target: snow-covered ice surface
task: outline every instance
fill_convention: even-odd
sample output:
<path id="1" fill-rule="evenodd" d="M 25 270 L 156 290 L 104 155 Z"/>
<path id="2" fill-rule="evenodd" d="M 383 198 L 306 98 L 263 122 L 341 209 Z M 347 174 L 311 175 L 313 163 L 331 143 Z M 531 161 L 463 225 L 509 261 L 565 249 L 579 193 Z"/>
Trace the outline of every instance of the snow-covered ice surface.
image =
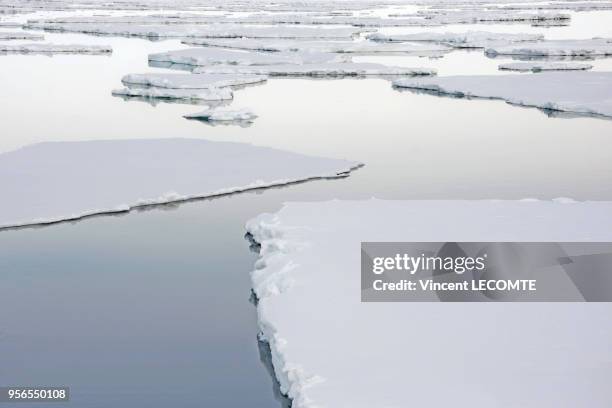
<path id="1" fill-rule="evenodd" d="M 270 345 L 275 373 L 283 391 L 293 400 L 293 408 L 328 407 L 370 408 L 375 407 L 573 408 L 577 407 L 608 408 L 611 402 L 610 396 L 612 327 L 609 323 L 612 306 L 607 303 L 360 303 L 360 243 L 367 241 L 392 241 L 440 242 L 457 241 L 496 242 L 531 241 L 560 242 L 612 240 L 612 202 L 477 201 L 336 201 L 286 204 L 277 214 L 263 214 L 247 223 L 247 229 L 261 246 L 260 257 L 251 276 L 253 288 L 259 299 L 258 314 L 260 329 Z"/>
<path id="2" fill-rule="evenodd" d="M 236 124 L 250 124 L 257 116 L 254 112 L 249 109 L 243 109 L 235 110 L 223 108 L 216 108 L 214 109 L 208 109 L 198 112 L 184 115 L 185 118 L 191 119 L 195 119 L 213 123 Z"/>
<path id="3" fill-rule="evenodd" d="M 501 99 L 509 103 L 517 105 L 535 107 L 547 110 L 612 117 L 612 72 L 567 72 L 559 73 L 554 72 L 535 75 L 458 76 L 432 78 L 424 79 L 399 79 L 392 82 L 396 88 L 404 88 L 461 97 L 471 97 Z"/>
<path id="4" fill-rule="evenodd" d="M 255 75 L 248 76 L 244 75 L 234 75 L 236 76 L 221 74 L 215 75 L 211 74 L 207 75 L 193 74 L 157 73 L 148 73 L 146 74 L 128 74 L 122 78 L 123 85 L 132 86 L 136 85 L 162 88 L 179 89 L 202 89 L 219 88 L 248 85 L 267 81 L 267 76 Z"/>
<path id="5" fill-rule="evenodd" d="M 117 89 L 112 91 L 113 96 L 134 97 L 149 99 L 164 99 L 190 101 L 224 101 L 233 99 L 233 93 L 232 89 L 228 87 L 222 88 L 206 88 L 200 89 L 178 88 L 180 89 L 151 87 L 145 88 L 137 88 L 125 87 L 127 88 Z"/>
<path id="6" fill-rule="evenodd" d="M 193 25 L 145 24 L 141 25 L 124 23 L 94 24 L 79 23 L 30 23 L 24 26 L 29 29 L 41 29 L 49 31 L 68 32 L 75 32 L 102 35 L 154 38 L 189 38 L 193 37 L 210 38 L 263 38 L 280 39 L 285 38 L 290 39 L 294 38 L 301 39 L 349 39 L 369 29 L 361 28 L 330 28 L 308 27 L 278 26 L 274 27 L 260 26 L 246 26 L 238 25 L 234 26 L 225 24 L 213 25 Z"/>
<path id="7" fill-rule="evenodd" d="M 487 48 L 485 51 L 488 56 L 514 56 L 530 58 L 531 57 L 574 57 L 583 58 L 609 56 L 612 55 L 612 39 L 594 38 L 595 39 L 577 40 L 551 40 L 540 42 L 529 43 Z"/>
<path id="8" fill-rule="evenodd" d="M 23 53 L 46 54 L 91 54 L 95 55 L 112 53 L 112 47 L 108 46 L 69 44 L 34 43 L 28 44 L 0 44 L 0 53 Z"/>
<path id="9" fill-rule="evenodd" d="M 0 206 L 0 227 L 7 227 L 74 219 L 94 214 L 126 211 L 136 206 L 171 202 L 223 194 L 317 178 L 332 177 L 349 172 L 358 163 L 342 160 L 318 158 L 242 143 L 219 142 L 178 138 L 174 139 L 67 142 L 49 142 L 32 145 L 10 152 L 0 154 L 0 183 L 3 187 L 3 196 Z"/>
<path id="10" fill-rule="evenodd" d="M 243 38 L 245 39 L 187 39 L 182 42 L 189 45 L 216 47 L 245 50 L 275 52 L 300 51 L 310 52 L 337 53 L 372 54 L 383 53 L 409 53 L 413 54 L 450 51 L 452 48 L 443 45 L 435 44 L 426 44 L 413 42 L 391 43 L 384 43 L 369 41 L 311 41 L 289 40 L 264 40 Z"/>
<path id="11" fill-rule="evenodd" d="M 314 53 L 310 52 L 278 52 L 274 53 L 252 52 L 248 52 L 236 50 L 229 50 L 212 47 L 198 47 L 153 54 L 149 55 L 149 60 L 158 63 L 165 63 L 183 65 L 201 66 L 217 64 L 246 65 L 298 64 L 311 63 L 321 63 L 338 61 L 342 60 L 341 56 L 335 54 L 318 52 Z"/>
<path id="12" fill-rule="evenodd" d="M 324 64 L 284 65 L 253 66 L 221 65 L 195 68 L 194 73 L 218 74 L 247 75 L 290 76 L 298 77 L 302 76 L 323 77 L 364 76 L 393 76 L 397 75 L 412 76 L 422 76 L 435 75 L 435 70 L 428 68 L 417 68 L 388 66 L 374 63 L 326 63 Z"/>
<path id="13" fill-rule="evenodd" d="M 0 41 L 9 40 L 43 40 L 44 36 L 43 35 L 24 32 L 0 32 Z"/>
<path id="14" fill-rule="evenodd" d="M 448 33 L 425 32 L 409 34 L 388 35 L 377 33 L 369 35 L 368 38 L 374 41 L 383 42 L 398 42 L 419 41 L 443 43 L 458 48 L 482 48 L 490 46 L 493 44 L 508 44 L 517 42 L 536 41 L 544 40 L 544 35 L 540 34 L 514 33 L 497 33 L 478 31 L 469 31 L 464 33 Z"/>
<path id="15" fill-rule="evenodd" d="M 499 69 L 502 70 L 523 72 L 560 71 L 581 71 L 593 69 L 592 65 L 583 63 L 565 62 L 518 62 L 516 63 L 499 64 Z"/>

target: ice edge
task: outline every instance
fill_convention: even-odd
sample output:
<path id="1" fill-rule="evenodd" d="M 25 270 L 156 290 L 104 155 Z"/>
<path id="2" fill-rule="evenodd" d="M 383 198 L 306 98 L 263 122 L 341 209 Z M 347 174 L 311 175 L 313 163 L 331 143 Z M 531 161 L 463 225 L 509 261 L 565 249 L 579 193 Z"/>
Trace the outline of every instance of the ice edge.
<path id="1" fill-rule="evenodd" d="M 327 179 L 334 179 L 347 177 L 351 172 L 364 166 L 364 163 L 355 162 L 348 167 L 342 168 L 334 173 L 330 174 L 321 174 L 291 179 L 281 179 L 268 182 L 254 182 L 244 186 L 230 187 L 210 192 L 188 195 L 183 195 L 173 192 L 169 192 L 156 198 L 141 199 L 133 204 L 120 204 L 113 208 L 101 209 L 94 209 L 86 210 L 77 214 L 66 215 L 49 218 L 13 222 L 4 224 L 0 224 L 0 231 L 14 229 L 29 227 L 49 225 L 60 223 L 80 220 L 94 216 L 101 215 L 112 215 L 131 212 L 133 210 L 142 209 L 148 207 L 173 203 L 180 203 L 199 199 L 214 198 L 266 188 L 286 186 L 308 181 Z"/>

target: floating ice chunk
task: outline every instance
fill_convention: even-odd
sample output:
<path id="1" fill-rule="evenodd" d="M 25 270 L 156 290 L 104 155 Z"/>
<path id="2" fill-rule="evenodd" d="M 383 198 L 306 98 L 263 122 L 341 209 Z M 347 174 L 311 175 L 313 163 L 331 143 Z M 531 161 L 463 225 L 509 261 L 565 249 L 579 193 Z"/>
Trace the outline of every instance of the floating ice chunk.
<path id="1" fill-rule="evenodd" d="M 4 41 L 5 40 L 32 40 L 30 41 L 39 40 L 43 40 L 45 37 L 39 34 L 35 34 L 24 32 L 0 32 L 0 40 Z"/>
<path id="2" fill-rule="evenodd" d="M 596 38 L 591 39 L 577 40 L 549 40 L 541 42 L 531 43 L 525 43 L 518 45 L 513 45 L 489 48 L 485 51 L 487 55 L 494 57 L 498 55 L 509 55 L 529 58 L 534 57 L 576 57 L 580 58 L 599 57 L 612 55 L 612 39 Z"/>
<path id="3" fill-rule="evenodd" d="M 388 66 L 374 63 L 329 63 L 325 64 L 285 65 L 255 66 L 237 66 L 223 65 L 195 68 L 194 73 L 218 74 L 249 75 L 288 76 L 336 77 L 353 76 L 382 76 L 405 75 L 413 76 L 428 75 L 435 75 L 436 71 L 430 68 L 416 68 Z"/>
<path id="4" fill-rule="evenodd" d="M 179 25 L 157 24 L 146 24 L 110 23 L 106 24 L 70 23 L 29 23 L 24 27 L 34 29 L 42 29 L 50 31 L 71 32 L 76 32 L 101 35 L 130 36 L 153 38 L 188 38 L 192 37 L 209 38 L 263 38 L 280 39 L 284 38 L 311 39 L 350 39 L 362 32 L 371 31 L 363 28 L 334 28 L 279 26 L 275 27 L 219 24 L 220 25 L 201 25 L 187 24 Z"/>
<path id="5" fill-rule="evenodd" d="M 556 62 L 521 62 L 515 63 L 500 64 L 498 69 L 503 70 L 523 72 L 560 71 L 578 71 L 589 70 L 593 68 L 593 66 L 588 64 L 578 63 Z"/>
<path id="6" fill-rule="evenodd" d="M 214 142 L 196 139 L 173 139 L 66 142 L 50 142 L 32 145 L 12 152 L 0 154 L 0 183 L 4 192 L 0 204 L 0 227 L 6 227 L 80 218 L 88 215 L 128 210 L 136 206 L 185 200 L 190 198 L 205 197 L 323 177 L 333 177 L 347 172 L 356 167 L 358 163 L 342 160 L 318 158 L 242 143 Z"/>
<path id="7" fill-rule="evenodd" d="M 248 109 L 233 110 L 227 109 L 217 108 L 215 109 L 210 109 L 190 114 L 184 115 L 185 118 L 191 119 L 195 119 L 213 123 L 222 122 L 222 123 L 239 124 L 244 124 L 242 123 L 250 124 L 258 116 Z"/>
<path id="8" fill-rule="evenodd" d="M 259 299 L 257 307 L 259 326 L 270 345 L 275 374 L 283 392 L 293 399 L 293 407 L 342 407 L 361 408 L 384 407 L 522 407 L 527 408 L 608 407 L 610 393 L 607 378 L 611 369 L 601 363 L 609 360 L 612 328 L 609 323 L 612 303 L 592 303 L 584 306 L 573 303 L 361 303 L 360 242 L 484 242 L 536 242 L 612 241 L 612 202 L 596 202 L 567 204 L 537 201 L 337 201 L 287 204 L 278 213 L 263 215 L 249 222 L 246 228 L 261 245 L 260 257 L 251 275 L 253 288 Z"/>
<path id="9" fill-rule="evenodd" d="M 205 47 L 203 48 L 191 48 L 149 55 L 149 61 L 157 63 L 164 63 L 195 66 L 203 66 L 216 64 L 245 65 L 299 64 L 312 63 L 321 63 L 343 60 L 338 55 L 327 53 L 293 52 L 264 53 L 262 52 L 247 52 L 236 50 L 228 50 L 212 47 Z"/>
<path id="10" fill-rule="evenodd" d="M 162 88 L 183 89 L 200 89 L 221 88 L 246 85 L 260 83 L 266 81 L 268 77 L 261 75 L 254 75 L 250 76 L 240 75 L 233 76 L 229 75 L 173 74 L 156 73 L 150 73 L 146 74 L 130 74 L 123 77 L 122 82 L 128 86 L 146 86 Z"/>
<path id="11" fill-rule="evenodd" d="M 348 53 L 365 54 L 388 53 L 416 53 L 446 52 L 452 50 L 449 47 L 437 44 L 409 43 L 405 42 L 401 43 L 384 43 L 368 41 L 315 41 L 281 40 L 268 41 L 253 39 L 189 39 L 182 42 L 186 44 L 191 45 L 227 48 L 232 49 L 274 52 L 295 52 L 300 51 L 318 53 Z"/>
<path id="12" fill-rule="evenodd" d="M 412 89 L 444 94 L 459 97 L 474 97 L 496 99 L 501 99 L 516 105 L 536 107 L 541 109 L 612 117 L 612 72 L 568 72 L 566 73 L 544 73 L 537 75 L 462 76 L 440 77 L 423 80 L 413 79 L 399 79 L 393 82 L 395 87 Z"/>
<path id="13" fill-rule="evenodd" d="M 63 54 L 108 54 L 112 53 L 112 47 L 108 46 L 87 45 L 69 44 L 32 43 L 30 44 L 20 44 L 16 45 L 4 44 L 0 44 L 0 53 L 24 53 Z"/>
<path id="14" fill-rule="evenodd" d="M 457 48 L 483 48 L 495 44 L 507 44 L 516 42 L 535 41 L 543 40 L 544 36 L 540 34 L 513 33 L 497 33 L 477 31 L 469 31 L 464 33 L 444 33 L 426 32 L 410 34 L 387 35 L 378 33 L 369 35 L 368 38 L 373 41 L 384 42 L 399 42 L 418 41 L 444 43 Z"/>
<path id="15" fill-rule="evenodd" d="M 231 100 L 234 96 L 230 87 L 223 88 L 187 89 L 153 88 L 124 88 L 111 91 L 114 96 L 132 97 L 136 97 L 148 99 L 164 99 L 190 101 L 196 102 L 201 101 L 218 101 Z"/>

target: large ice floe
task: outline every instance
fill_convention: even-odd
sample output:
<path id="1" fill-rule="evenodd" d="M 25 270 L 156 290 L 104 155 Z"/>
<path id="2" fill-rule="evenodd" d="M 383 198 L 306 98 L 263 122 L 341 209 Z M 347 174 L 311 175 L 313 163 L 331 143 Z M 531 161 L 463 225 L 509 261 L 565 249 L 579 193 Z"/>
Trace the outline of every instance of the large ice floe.
<path id="1" fill-rule="evenodd" d="M 209 88 L 194 89 L 186 88 L 169 88 L 147 87 L 143 88 L 139 87 L 127 87 L 119 89 L 113 90 L 111 95 L 125 97 L 133 97 L 145 99 L 158 99 L 177 100 L 196 103 L 200 102 L 217 101 L 227 101 L 233 99 L 233 91 L 230 87 L 218 88 L 211 87 Z"/>
<path id="2" fill-rule="evenodd" d="M 193 139 L 154 139 L 150 140 L 135 140 L 68 142 L 49 142 L 32 145 L 10 152 L 0 154 L 0 183 L 3 187 L 3 195 L 0 204 L 0 228 L 73 219 L 100 213 L 124 212 L 137 206 L 172 202 L 201 197 L 206 197 L 317 178 L 343 176 L 359 164 L 343 160 L 318 158 L 242 143 L 216 142 Z"/>
<path id="3" fill-rule="evenodd" d="M 242 65 L 257 65 L 290 64 L 321 63 L 342 61 L 342 57 L 332 53 L 310 52 L 277 52 L 273 53 L 255 52 L 249 52 L 237 50 L 229 50 L 212 47 L 198 47 L 153 54 L 149 55 L 149 61 L 159 64 L 171 64 L 195 66 L 203 66 L 217 64 Z"/>
<path id="4" fill-rule="evenodd" d="M 243 126 L 251 124 L 257 116 L 255 113 L 248 109 L 240 109 L 236 110 L 221 108 L 217 108 L 213 109 L 208 109 L 198 112 L 184 115 L 185 118 L 190 119 L 194 119 L 210 123 L 211 124 L 234 124 Z"/>
<path id="5" fill-rule="evenodd" d="M 322 64 L 287 65 L 249 66 L 225 65 L 217 65 L 195 68 L 194 73 L 218 74 L 251 75 L 288 76 L 298 77 L 302 76 L 319 77 L 369 76 L 421 76 L 436 75 L 436 70 L 429 68 L 417 68 L 389 66 L 375 63 L 326 63 Z"/>
<path id="6" fill-rule="evenodd" d="M 112 47 L 108 46 L 90 45 L 68 44 L 35 43 L 34 43 L 29 44 L 0 44 L 0 53 L 22 53 L 26 54 L 30 53 L 35 54 L 86 54 L 95 55 L 108 54 L 112 53 Z"/>
<path id="7" fill-rule="evenodd" d="M 128 74 L 122 78 L 123 84 L 129 87 L 139 86 L 163 88 L 176 89 L 211 89 L 249 85 L 265 82 L 268 77 L 261 75 L 228 75 L 222 74 L 214 75 L 162 73 L 148 73 L 146 74 Z"/>
<path id="8" fill-rule="evenodd" d="M 602 57 L 612 55 L 612 39 L 598 38 L 593 39 L 573 40 L 549 40 L 541 42 L 527 43 L 492 47 L 485 50 L 486 54 L 494 57 L 498 55 L 503 56 L 514 56 L 527 58 L 538 57 L 570 57 L 581 58 Z"/>
<path id="9" fill-rule="evenodd" d="M 102 35 L 154 38 L 189 38 L 193 37 L 210 38 L 247 38 L 294 39 L 349 39 L 368 29 L 362 28 L 330 28 L 290 26 L 279 26 L 275 27 L 261 26 L 228 25 L 224 24 L 214 25 L 195 25 L 141 24 L 116 23 L 102 24 L 70 23 L 66 24 L 54 23 L 29 23 L 24 28 L 33 29 L 43 29 L 48 31 L 71 32 Z"/>
<path id="10" fill-rule="evenodd" d="M 482 48 L 489 47 L 493 45 L 504 45 L 518 42 L 535 41 L 539 41 L 544 39 L 543 34 L 511 33 L 497 33 L 478 31 L 469 31 L 464 33 L 454 33 L 448 32 L 444 33 L 426 32 L 407 34 L 386 35 L 379 33 L 372 34 L 368 36 L 369 40 L 380 42 L 407 42 L 411 41 L 432 42 L 442 43 L 457 48 Z"/>
<path id="11" fill-rule="evenodd" d="M 37 40 L 43 40 L 44 36 L 43 35 L 24 32 L 0 32 L 0 41 L 11 40 L 28 40 L 32 41 Z"/>
<path id="12" fill-rule="evenodd" d="M 552 72 L 535 75 L 509 75 L 457 76 L 422 79 L 398 79 L 393 82 L 395 87 L 448 95 L 456 97 L 470 97 L 500 99 L 512 104 L 539 108 L 547 110 L 612 117 L 612 72 Z"/>
<path id="13" fill-rule="evenodd" d="M 245 39 L 187 39 L 182 42 L 189 45 L 227 48 L 232 49 L 271 52 L 291 52 L 330 53 L 368 54 L 387 53 L 405 53 L 416 54 L 425 53 L 444 52 L 452 50 L 450 47 L 438 44 L 423 43 L 415 42 L 403 42 L 399 43 L 364 41 L 312 41 L 290 40 L 264 40 L 243 38 Z"/>
<path id="14" fill-rule="evenodd" d="M 360 303 L 360 242 L 503 242 L 532 241 L 542 242 L 612 241 L 612 203 L 602 202 L 573 203 L 530 201 L 335 201 L 316 203 L 288 203 L 277 214 L 264 214 L 250 221 L 246 229 L 260 245 L 260 257 L 251 276 L 253 289 L 259 300 L 257 307 L 260 330 L 270 345 L 274 370 L 282 391 L 293 400 L 292 408 L 333 407 L 369 408 L 376 407 L 573 408 L 577 407 L 606 408 L 610 407 L 610 346 L 612 342 L 611 305 L 606 303 Z"/>
<path id="15" fill-rule="evenodd" d="M 523 62 L 500 64 L 499 67 L 500 70 L 524 72 L 560 71 L 581 71 L 593 69 L 593 66 L 589 64 L 573 62 L 550 62 L 544 61 L 542 62 Z"/>

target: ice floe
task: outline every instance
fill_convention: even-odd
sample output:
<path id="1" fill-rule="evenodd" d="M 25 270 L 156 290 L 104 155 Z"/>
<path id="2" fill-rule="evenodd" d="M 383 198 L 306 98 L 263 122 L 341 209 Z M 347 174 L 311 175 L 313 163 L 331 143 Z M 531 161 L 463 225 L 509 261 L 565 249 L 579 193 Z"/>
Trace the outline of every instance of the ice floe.
<path id="1" fill-rule="evenodd" d="M 608 302 L 582 305 L 571 303 L 361 303 L 360 242 L 539 242 L 610 241 L 612 237 L 612 202 L 565 203 L 558 201 L 337 201 L 286 204 L 278 213 L 261 215 L 247 223 L 247 230 L 261 246 L 260 256 L 251 275 L 253 289 L 260 300 L 257 306 L 260 329 L 270 345 L 274 370 L 282 391 L 292 399 L 294 408 L 329 407 L 369 408 L 374 407 L 515 407 L 534 408 L 607 407 L 609 401 L 608 368 L 601 365 L 609 359 L 612 330 L 609 320 L 612 307 Z"/>
<path id="2" fill-rule="evenodd" d="M 34 43 L 33 43 L 29 44 L 0 44 L 0 53 L 17 53 L 50 54 L 91 54 L 95 55 L 112 53 L 112 47 L 108 46 L 89 45 L 67 44 Z"/>
<path id="3" fill-rule="evenodd" d="M 127 88 L 117 89 L 112 91 L 113 96 L 132 97 L 147 99 L 157 99 L 180 100 L 187 102 L 226 101 L 233 99 L 233 93 L 232 89 L 228 87 L 222 88 L 186 89 L 159 88 L 155 87 L 138 88 L 126 87 Z"/>
<path id="4" fill-rule="evenodd" d="M 334 177 L 344 174 L 359 165 L 354 162 L 313 157 L 243 143 L 211 142 L 202 139 L 172 139 L 63 142 L 49 142 L 32 145 L 10 152 L 0 154 L 0 183 L 3 187 L 3 195 L 0 205 L 0 227 L 7 227 L 74 219 L 94 214 L 126 211 L 136 206 L 165 203 L 201 197 L 205 197 L 323 177 Z"/>
<path id="5" fill-rule="evenodd" d="M 203 66 L 217 64 L 240 65 L 260 65 L 283 64 L 324 63 L 326 62 L 342 61 L 342 57 L 335 54 L 328 53 L 294 52 L 278 52 L 274 53 L 254 52 L 248 52 L 236 50 L 229 50 L 212 47 L 198 47 L 153 54 L 149 55 L 149 61 L 159 64 L 159 63 L 198 66 Z"/>
<path id="6" fill-rule="evenodd" d="M 535 41 L 539 41 L 544 39 L 543 34 L 511 33 L 497 33 L 478 31 L 470 31 L 463 33 L 445 33 L 425 32 L 409 34 L 388 35 L 377 33 L 369 35 L 368 38 L 373 41 L 384 42 L 407 42 L 411 41 L 434 42 L 446 44 L 456 48 L 484 48 L 492 45 L 507 44 L 518 42 Z"/>
<path id="7" fill-rule="evenodd" d="M 547 110 L 612 117 L 612 72 L 571 72 L 557 73 L 551 72 L 534 75 L 508 75 L 460 76 L 442 77 L 427 79 L 398 79 L 393 82 L 394 86 L 400 88 L 405 88 L 458 97 L 473 97 L 505 100 L 509 103 L 517 105 L 535 107 Z"/>
<path id="8" fill-rule="evenodd" d="M 612 55 L 612 39 L 598 38 L 593 39 L 575 40 L 549 40 L 541 42 L 529 43 L 487 48 L 485 51 L 487 55 L 494 57 L 498 55 L 505 56 L 514 56 L 527 58 L 538 57 L 571 57 L 584 58 L 608 56 Z"/>
<path id="9" fill-rule="evenodd" d="M 129 86 L 142 86 L 177 89 L 203 89 L 233 87 L 260 83 L 267 80 L 267 76 L 259 75 L 246 76 L 244 75 L 230 75 L 220 74 L 216 75 L 186 74 L 146 73 L 148 74 L 128 74 L 122 78 L 123 84 Z"/>
<path id="10" fill-rule="evenodd" d="M 185 118 L 190 119 L 195 119 L 212 123 L 235 124 L 250 124 L 258 116 L 249 109 L 230 110 L 232 109 L 215 108 L 217 109 L 208 109 L 198 112 L 184 115 Z"/>
<path id="11" fill-rule="evenodd" d="M 48 31 L 75 32 L 100 35 L 129 36 L 152 38 L 188 38 L 192 37 L 211 38 L 262 38 L 281 39 L 285 38 L 292 39 L 349 39 L 368 29 L 361 28 L 331 28 L 288 26 L 269 27 L 263 26 L 228 25 L 224 24 L 214 25 L 195 25 L 141 24 L 116 23 L 102 24 L 72 23 L 63 24 L 59 23 L 28 23 L 23 27 L 31 29 L 43 29 Z"/>
<path id="12" fill-rule="evenodd" d="M 440 44 L 427 44 L 415 42 L 401 42 L 396 43 L 386 42 L 360 41 L 310 41 L 288 40 L 271 40 L 243 39 L 187 39 L 182 42 L 189 45 L 216 47 L 233 49 L 272 52 L 296 52 L 300 51 L 307 52 L 338 53 L 370 54 L 385 53 L 407 53 L 416 54 L 425 53 L 446 52 L 451 50 L 451 48 Z"/>
<path id="13" fill-rule="evenodd" d="M 43 35 L 24 32 L 4 32 L 0 31 L 0 41 L 11 40 L 32 40 L 30 41 L 39 40 L 43 40 L 44 36 Z"/>
<path id="14" fill-rule="evenodd" d="M 499 69 L 502 70 L 522 72 L 531 72 L 554 71 L 581 71 L 593 69 L 593 66 L 589 64 L 566 62 L 519 62 L 517 63 L 508 63 L 499 65 Z"/>
<path id="15" fill-rule="evenodd" d="M 436 71 L 430 68 L 422 68 L 396 67 L 373 63 L 328 63 L 324 64 L 285 65 L 251 66 L 221 65 L 195 68 L 194 73 L 218 74 L 247 75 L 289 76 L 332 77 L 357 76 L 416 76 L 435 75 Z"/>

